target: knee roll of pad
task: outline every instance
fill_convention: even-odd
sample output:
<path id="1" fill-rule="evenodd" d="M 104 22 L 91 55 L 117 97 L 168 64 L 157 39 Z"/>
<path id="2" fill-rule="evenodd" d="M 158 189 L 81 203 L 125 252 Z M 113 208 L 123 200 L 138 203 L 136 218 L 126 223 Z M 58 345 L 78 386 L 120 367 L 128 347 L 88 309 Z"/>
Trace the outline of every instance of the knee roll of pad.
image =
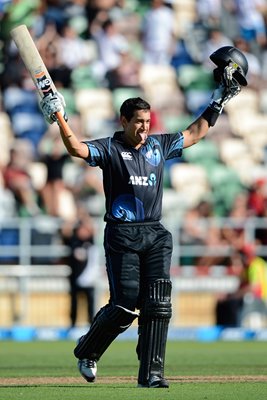
<path id="1" fill-rule="evenodd" d="M 171 280 L 161 279 L 156 281 L 149 285 L 148 292 L 141 310 L 141 318 L 148 319 L 157 318 L 170 319 L 172 315 L 171 293 L 172 287 Z"/>
<path id="2" fill-rule="evenodd" d="M 113 333 L 122 332 L 130 326 L 133 321 L 137 318 L 138 314 L 119 305 L 109 306 L 103 308 L 96 319 L 99 326 L 100 326 L 104 329 L 109 333 Z"/>

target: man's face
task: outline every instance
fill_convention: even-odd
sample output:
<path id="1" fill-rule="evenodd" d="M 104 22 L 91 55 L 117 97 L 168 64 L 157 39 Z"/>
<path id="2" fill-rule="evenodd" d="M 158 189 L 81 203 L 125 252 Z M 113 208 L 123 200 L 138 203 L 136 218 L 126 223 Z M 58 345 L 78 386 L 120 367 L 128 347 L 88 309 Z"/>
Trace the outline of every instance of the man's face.
<path id="1" fill-rule="evenodd" d="M 121 117 L 121 122 L 124 129 L 125 138 L 128 143 L 132 146 L 138 148 L 146 142 L 149 133 L 150 125 L 150 110 L 136 110 L 131 120 L 127 121 L 125 117 Z"/>

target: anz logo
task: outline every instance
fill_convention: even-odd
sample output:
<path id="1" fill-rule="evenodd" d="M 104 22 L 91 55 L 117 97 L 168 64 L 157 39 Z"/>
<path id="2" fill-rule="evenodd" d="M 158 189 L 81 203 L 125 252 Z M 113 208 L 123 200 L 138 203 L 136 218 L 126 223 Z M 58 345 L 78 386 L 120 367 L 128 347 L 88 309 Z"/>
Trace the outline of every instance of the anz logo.
<path id="1" fill-rule="evenodd" d="M 131 175 L 128 183 L 131 185 L 144 186 L 156 186 L 157 181 L 156 180 L 156 175 L 153 173 L 151 173 L 149 177 L 143 176 L 137 176 Z"/>

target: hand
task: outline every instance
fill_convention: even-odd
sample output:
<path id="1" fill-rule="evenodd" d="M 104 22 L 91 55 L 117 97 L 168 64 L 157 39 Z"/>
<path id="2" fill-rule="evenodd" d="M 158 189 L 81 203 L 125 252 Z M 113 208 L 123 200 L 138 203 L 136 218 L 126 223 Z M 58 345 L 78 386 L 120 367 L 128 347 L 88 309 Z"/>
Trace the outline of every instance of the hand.
<path id="1" fill-rule="evenodd" d="M 46 120 L 49 124 L 52 124 L 57 120 L 55 114 L 57 112 L 61 112 L 64 117 L 64 118 L 67 122 L 67 115 L 66 115 L 64 107 L 66 106 L 64 98 L 60 93 L 56 92 L 56 93 L 45 96 L 40 102 L 40 107 L 44 116 Z"/>
<path id="2" fill-rule="evenodd" d="M 216 89 L 214 90 L 211 101 L 209 106 L 215 111 L 219 113 L 222 113 L 224 107 L 228 102 L 230 100 L 237 95 L 241 91 L 241 87 L 237 81 L 232 77 L 236 69 L 234 64 L 230 62 L 229 66 L 225 67 L 222 73 L 220 82 Z"/>

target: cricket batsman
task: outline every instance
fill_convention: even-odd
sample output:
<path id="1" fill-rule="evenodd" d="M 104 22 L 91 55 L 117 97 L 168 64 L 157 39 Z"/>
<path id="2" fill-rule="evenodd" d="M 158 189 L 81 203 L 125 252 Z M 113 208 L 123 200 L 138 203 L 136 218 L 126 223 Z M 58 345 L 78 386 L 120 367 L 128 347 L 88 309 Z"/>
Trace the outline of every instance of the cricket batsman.
<path id="1" fill-rule="evenodd" d="M 74 350 L 80 372 L 87 382 L 94 382 L 96 378 L 97 363 L 117 336 L 128 328 L 138 318 L 138 341 L 136 350 L 139 363 L 139 369 L 137 381 L 138 387 L 155 388 L 168 388 L 169 384 L 164 375 L 165 354 L 169 323 L 172 315 L 171 293 L 172 289 L 170 270 L 173 243 L 171 233 L 161 224 L 164 164 L 166 160 L 181 156 L 184 148 L 194 145 L 204 138 L 222 112 L 226 103 L 239 93 L 242 86 L 247 85 L 246 76 L 249 67 L 245 56 L 237 49 L 231 46 L 225 46 L 214 52 L 210 57 L 217 67 L 214 71 L 214 77 L 217 84 L 209 104 L 203 113 L 184 130 L 180 132 L 149 135 L 151 106 L 148 102 L 139 97 L 126 99 L 120 107 L 120 116 L 121 130 L 115 132 L 113 136 L 92 140 L 79 141 L 72 130 L 67 133 L 59 127 L 62 139 L 70 155 L 84 159 L 90 166 L 102 168 L 106 205 L 105 216 L 104 246 L 110 294 L 109 302 L 97 312 L 88 332 L 80 338 Z M 40 104 L 44 116 L 49 123 L 56 122 L 55 112 L 64 112 L 64 105 L 61 95 L 57 94 L 43 97 Z"/>

